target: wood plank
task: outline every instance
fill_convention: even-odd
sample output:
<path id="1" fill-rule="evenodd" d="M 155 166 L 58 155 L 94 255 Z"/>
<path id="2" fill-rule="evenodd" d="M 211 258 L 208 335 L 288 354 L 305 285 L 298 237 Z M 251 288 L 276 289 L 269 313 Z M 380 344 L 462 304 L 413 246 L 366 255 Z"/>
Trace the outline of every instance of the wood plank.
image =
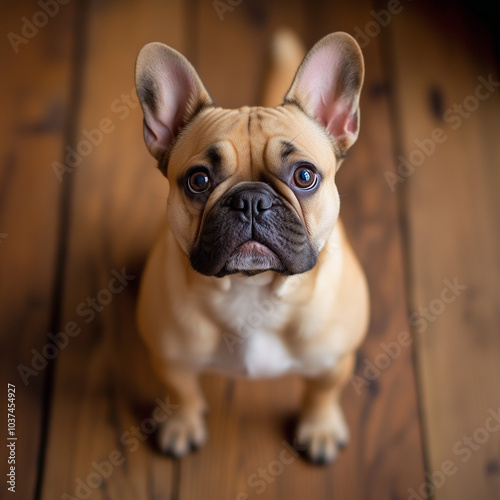
<path id="1" fill-rule="evenodd" d="M 222 498 L 352 498 L 372 498 L 406 497 L 408 486 L 423 479 L 423 463 L 411 348 L 404 347 L 400 356 L 367 388 L 362 386 L 359 396 L 351 385 L 346 391 L 344 404 L 354 439 L 334 466 L 323 468 L 314 467 L 299 459 L 283 467 L 283 471 L 264 486 L 257 476 L 260 469 L 266 469 L 279 458 L 284 440 L 292 443 L 293 416 L 298 408 L 301 386 L 296 378 L 260 382 L 230 381 L 214 376 L 206 377 L 204 387 L 211 409 L 208 419 L 210 443 L 198 453 L 183 460 L 180 490 L 181 498 L 198 498 L 207 493 Z M 393 141 L 387 94 L 387 78 L 382 69 L 379 42 L 375 40 L 365 52 L 367 60 L 367 79 L 362 101 L 362 132 L 359 142 L 342 168 L 343 217 L 356 250 L 367 270 L 372 291 L 373 315 L 371 332 L 360 353 L 357 375 L 362 377 L 366 359 L 372 362 L 383 352 L 381 344 L 394 342 L 401 331 L 408 331 L 404 288 L 401 238 L 398 217 L 399 211 L 397 199 L 386 195 L 386 185 L 381 173 L 386 167 L 394 170 Z M 263 39 L 267 44 L 275 28 L 285 24 L 306 37 L 310 45 L 329 31 L 342 30 L 353 32 L 354 28 L 367 23 L 371 6 L 366 2 L 356 8 L 337 2 L 334 7 L 324 3 L 305 6 L 278 2 L 265 6 L 257 18 L 270 20 L 254 28 L 247 18 L 254 7 L 237 6 L 221 23 L 214 17 L 209 4 L 201 7 L 200 37 L 196 63 L 207 86 L 221 105 L 234 106 L 257 103 L 258 88 L 253 76 L 265 72 Z M 286 22 L 280 18 L 286 11 L 288 16 Z"/>
<path id="2" fill-rule="evenodd" d="M 332 485 L 342 491 L 339 496 L 349 498 L 406 498 L 408 486 L 423 479 L 423 455 L 413 361 L 412 345 L 403 332 L 410 332 L 406 314 L 407 304 L 403 248 L 399 216 L 400 207 L 397 198 L 387 196 L 385 182 L 380 172 L 395 169 L 393 129 L 389 103 L 390 79 L 382 63 L 384 51 L 380 37 L 371 37 L 367 43 L 362 43 L 366 66 L 365 83 L 361 101 L 361 129 L 359 139 L 339 172 L 339 192 L 343 195 L 341 213 L 350 240 L 367 274 L 372 304 L 370 331 L 359 353 L 356 375 L 366 380 L 377 374 L 377 367 L 385 367 L 387 346 L 391 345 L 395 350 L 388 367 L 380 369 L 374 381 L 359 391 L 354 386 L 346 392 L 344 402 L 356 440 L 352 449 L 347 449 L 344 463 L 334 470 Z M 354 3 L 326 4 L 316 11 L 311 8 L 311 37 L 339 30 L 347 31 L 355 36 L 373 20 L 374 2 L 359 1 Z M 375 365 L 375 374 L 367 367 Z"/>
<path id="3" fill-rule="evenodd" d="M 66 273 L 62 327 L 73 321 L 81 331 L 74 337 L 58 359 L 55 377 L 54 399 L 42 498 L 51 500 L 65 494 L 74 497 L 91 493 L 93 499 L 171 498 L 175 496 L 177 471 L 175 463 L 154 452 L 150 441 L 141 441 L 152 432 L 134 437 L 134 427 L 144 424 L 149 432 L 148 421 L 157 392 L 150 377 L 142 346 L 138 341 L 135 326 L 135 299 L 140 271 L 165 209 L 165 182 L 148 153 L 142 138 L 142 115 L 134 95 L 134 62 L 140 47 L 150 41 L 161 40 L 182 51 L 185 47 L 185 28 L 189 6 L 180 1 L 151 0 L 146 2 L 90 2 L 86 53 L 84 90 L 77 127 L 79 131 L 91 131 L 100 126 L 110 132 L 91 132 L 97 143 L 71 174 L 66 174 L 74 183 L 69 245 L 69 257 Z M 109 293 L 110 279 L 123 270 L 130 278 L 120 293 Z M 102 301 L 92 312 L 85 303 L 88 297 Z M 86 140 L 82 132 L 77 141 Z"/>
<path id="4" fill-rule="evenodd" d="M 476 99 L 476 89 L 483 78 L 498 81 L 499 76 L 483 26 L 475 24 L 470 14 L 445 8 L 439 11 L 411 4 L 391 25 L 394 54 L 394 67 L 397 77 L 397 102 L 401 140 L 401 154 L 415 163 L 420 162 L 416 141 L 425 142 L 430 153 L 423 155 L 424 161 L 394 187 L 407 195 L 408 238 L 410 243 L 411 302 L 418 349 L 418 361 L 430 472 L 441 471 L 445 461 L 451 461 L 453 474 L 446 477 L 434 496 L 437 500 L 469 498 L 495 499 L 500 497 L 499 459 L 500 433 L 483 430 L 491 411 L 499 412 L 500 345 L 498 312 L 500 289 L 498 281 L 500 241 L 498 235 L 500 207 L 497 191 L 500 179 L 500 149 L 498 142 L 500 99 L 498 88 L 482 101 Z M 467 289 L 446 292 L 450 303 L 443 302 L 443 290 L 456 280 Z M 432 132 L 442 128 L 441 142 L 432 141 Z M 455 106 L 465 106 L 463 118 Z M 471 445 L 466 443 L 467 435 L 472 437 Z"/>
<path id="5" fill-rule="evenodd" d="M 209 420 L 211 442 L 198 453 L 178 463 L 161 457 L 144 445 L 133 451 L 120 442 L 122 434 L 149 414 L 150 408 L 137 410 L 132 403 L 144 401 L 123 393 L 132 383 L 130 374 L 113 370 L 112 354 L 128 362 L 130 353 L 135 293 L 128 287 L 88 324 L 76 312 L 79 303 L 107 288 L 113 268 L 137 274 L 144 251 L 148 248 L 163 206 L 161 178 L 145 167 L 153 164 L 142 145 L 139 111 L 135 117 L 114 123 L 118 126 L 72 174 L 76 184 L 63 322 L 75 320 L 82 330 L 58 359 L 54 405 L 43 499 L 77 492 L 75 478 L 92 481 L 93 462 L 102 463 L 116 450 L 125 455 L 125 463 L 115 467 L 111 475 L 92 492 L 94 498 L 199 497 L 208 494 L 217 497 L 256 495 L 256 487 L 248 484 L 249 477 L 278 458 L 285 439 L 291 440 L 286 426 L 298 404 L 299 387 L 297 381 L 246 382 L 228 383 L 224 378 L 206 377 L 205 386 L 212 410 Z M 281 475 L 267 485 L 261 498 L 299 497 L 306 492 L 322 499 L 334 495 L 355 498 L 367 497 L 367 491 L 382 495 L 404 495 L 409 480 L 421 474 L 421 458 L 409 353 L 405 351 L 385 373 L 359 396 L 349 388 L 344 401 L 355 440 L 333 468 L 315 468 L 298 459 L 284 469 Z M 88 54 L 88 72 L 79 128 L 91 129 L 103 118 L 115 115 L 108 111 L 111 103 L 123 91 L 132 59 L 146 38 L 155 36 L 183 50 L 185 9 L 178 16 L 172 5 L 168 5 L 168 18 L 173 28 L 166 31 L 167 6 L 129 4 L 120 10 L 116 1 L 104 5 L 92 4 Z M 200 25 L 199 45 L 185 47 L 189 57 L 191 51 L 209 90 L 219 97 L 217 82 L 222 81 L 222 105 L 255 104 L 259 89 L 256 74 L 264 75 L 262 32 L 269 38 L 281 15 L 288 15 L 293 28 L 302 32 L 305 4 L 263 6 L 272 21 L 262 29 L 248 28 L 245 2 L 232 12 L 237 29 L 229 25 L 231 18 L 216 23 L 206 22 L 207 14 L 213 15 L 211 3 L 201 5 L 197 18 Z M 361 352 L 359 374 L 365 358 L 372 359 L 381 352 L 380 342 L 389 342 L 405 324 L 398 235 L 396 203 L 380 196 L 380 179 L 371 171 L 358 188 L 355 170 L 347 187 L 353 203 L 351 219 L 346 218 L 357 249 L 366 263 L 376 255 L 377 261 L 368 268 L 376 280 L 377 315 L 374 324 L 375 337 Z M 362 125 L 373 133 L 356 147 L 360 152 L 345 164 L 363 164 L 363 174 L 374 163 L 379 166 L 390 160 L 392 150 L 387 104 L 383 98 L 363 102 L 369 120 Z M 243 59 L 251 72 L 251 79 L 237 71 L 238 84 L 227 85 L 222 65 L 219 72 L 212 72 L 209 56 L 202 51 L 206 40 L 214 40 L 217 47 L 229 46 L 232 53 L 226 60 Z M 364 19 L 353 14 L 355 23 L 328 24 L 335 14 L 347 15 L 351 10 L 339 11 L 323 6 L 308 21 L 327 30 L 351 28 Z M 228 44 L 230 32 L 235 40 L 254 40 L 254 46 L 241 51 L 237 43 Z M 124 26 L 130 27 L 125 41 L 121 35 Z M 388 216 L 389 229 L 379 221 Z M 393 457 L 408 456 L 405 464 Z M 380 89 L 379 74 L 372 85 Z M 371 225 L 363 226 L 366 212 Z M 142 357 L 144 352 L 137 346 L 137 356 Z M 395 408 L 392 398 L 398 398 L 397 412 Z M 130 205 L 132 193 L 138 201 Z"/>
<path id="6" fill-rule="evenodd" d="M 244 2 L 230 10 L 223 12 L 221 20 L 212 2 L 201 2 L 196 20 L 197 32 L 196 40 L 197 44 L 192 50 L 192 59 L 208 91 L 213 94 L 217 105 L 229 108 L 236 108 L 246 105 L 259 105 L 266 74 L 271 40 L 277 29 L 290 26 L 300 37 L 305 33 L 304 11 L 306 7 L 301 1 L 295 0 L 286 3 L 281 0 L 271 5 L 264 0 L 252 2 Z"/>
<path id="7" fill-rule="evenodd" d="M 25 499 L 34 498 L 38 484 L 38 459 L 43 447 L 44 403 L 44 388 L 51 370 L 43 366 L 47 361 L 42 358 L 50 341 L 48 334 L 53 331 L 54 279 L 56 273 L 62 187 L 51 166 L 52 162 L 61 159 L 66 134 L 67 112 L 72 71 L 73 31 L 75 24 L 75 5 L 61 6 L 59 12 L 52 17 L 44 19 L 37 4 L 18 3 L 3 8 L 0 22 L 3 39 L 0 54 L 3 77 L 0 81 L 0 93 L 3 97 L 0 124 L 0 314 L 2 321 L 0 336 L 0 378 L 3 384 L 3 393 L 0 402 L 2 447 L 7 452 L 7 382 L 16 385 L 15 415 L 16 421 L 16 480 L 15 495 L 7 491 L 6 476 L 9 467 L 6 453 L 2 452 L 0 469 L 3 480 L 2 495 Z M 41 27 L 28 38 L 23 36 L 23 18 L 30 22 L 35 14 Z M 18 369 L 20 365 L 33 370 L 22 377 Z M 39 360 L 33 369 L 34 352 L 39 353 Z M 24 41 L 14 36 L 22 36 Z"/>

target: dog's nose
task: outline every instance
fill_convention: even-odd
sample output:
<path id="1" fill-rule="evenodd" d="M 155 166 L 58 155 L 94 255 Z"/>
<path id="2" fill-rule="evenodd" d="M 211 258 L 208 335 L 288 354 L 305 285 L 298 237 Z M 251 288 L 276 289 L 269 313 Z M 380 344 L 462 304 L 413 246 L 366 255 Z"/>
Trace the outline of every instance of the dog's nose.
<path id="1" fill-rule="evenodd" d="M 231 207 L 235 210 L 243 212 L 246 217 L 256 216 L 272 207 L 272 198 L 270 194 L 263 190 L 257 189 L 250 190 L 245 190 L 235 193 L 231 200 Z"/>

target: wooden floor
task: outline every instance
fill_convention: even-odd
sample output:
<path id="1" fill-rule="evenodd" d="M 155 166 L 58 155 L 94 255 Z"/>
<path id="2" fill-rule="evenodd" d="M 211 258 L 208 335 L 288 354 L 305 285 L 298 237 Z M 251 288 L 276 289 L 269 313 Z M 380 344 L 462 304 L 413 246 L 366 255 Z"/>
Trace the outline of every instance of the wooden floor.
<path id="1" fill-rule="evenodd" d="M 36 2 L 16 2 L 2 9 L 0 149 L 0 251 L 1 377 L 16 388 L 16 494 L 1 486 L 0 498 L 136 500 L 149 499 L 388 499 L 493 500 L 500 498 L 500 411 L 500 87 L 489 13 L 479 16 L 448 2 L 432 8 L 419 2 L 323 1 L 207 0 L 73 1 L 44 17 Z M 219 106 L 258 105 L 267 66 L 269 42 L 278 27 L 290 26 L 309 46 L 330 31 L 343 30 L 359 36 L 366 62 L 360 138 L 339 173 L 343 221 L 368 277 L 373 308 L 369 335 L 359 351 L 356 374 L 342 399 L 353 440 L 334 465 L 316 468 L 297 458 L 284 465 L 279 454 L 293 444 L 291 432 L 301 388 L 297 379 L 248 382 L 208 376 L 202 380 L 210 407 L 208 422 L 210 441 L 198 452 L 178 462 L 158 454 L 147 420 L 159 393 L 134 327 L 135 300 L 143 262 L 165 212 L 165 183 L 142 141 L 142 118 L 133 89 L 133 63 L 142 44 L 158 39 L 183 52 L 194 64 Z M 106 290 L 115 272 L 130 276 L 122 292 L 111 296 Z M 7 390 L 0 402 L 2 448 L 7 441 Z M 0 463 L 3 478 L 10 469 L 5 456 Z M 74 158 L 73 149 L 81 150 L 81 162 Z"/>

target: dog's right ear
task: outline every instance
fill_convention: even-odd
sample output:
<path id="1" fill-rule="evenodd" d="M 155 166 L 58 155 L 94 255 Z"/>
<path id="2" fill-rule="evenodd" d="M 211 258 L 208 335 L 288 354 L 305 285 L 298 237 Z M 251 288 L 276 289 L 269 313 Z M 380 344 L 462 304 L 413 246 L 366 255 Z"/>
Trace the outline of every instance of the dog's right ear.
<path id="1" fill-rule="evenodd" d="M 212 106 L 213 102 L 195 70 L 186 58 L 175 50 L 161 43 L 156 42 L 145 45 L 141 50 L 137 58 L 135 72 L 135 80 L 137 93 L 144 115 L 144 136 L 146 144 L 150 152 L 156 159 L 161 160 L 170 149 L 176 136 L 192 115 L 203 107 Z"/>

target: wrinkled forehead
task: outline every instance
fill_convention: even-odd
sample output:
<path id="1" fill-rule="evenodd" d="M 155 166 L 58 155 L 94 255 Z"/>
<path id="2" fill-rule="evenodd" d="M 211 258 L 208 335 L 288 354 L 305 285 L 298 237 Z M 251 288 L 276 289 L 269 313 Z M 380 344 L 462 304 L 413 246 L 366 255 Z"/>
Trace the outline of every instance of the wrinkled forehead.
<path id="1" fill-rule="evenodd" d="M 253 107 L 245 107 L 234 110 L 212 108 L 200 112 L 180 135 L 171 154 L 169 165 L 169 175 L 177 175 L 193 165 L 208 163 L 217 166 L 229 166 L 232 170 L 237 165 L 239 171 L 271 169 L 286 161 L 309 161 L 322 170 L 331 169 L 335 170 L 336 156 L 337 152 L 333 140 L 323 129 L 294 105 L 275 108 Z"/>

